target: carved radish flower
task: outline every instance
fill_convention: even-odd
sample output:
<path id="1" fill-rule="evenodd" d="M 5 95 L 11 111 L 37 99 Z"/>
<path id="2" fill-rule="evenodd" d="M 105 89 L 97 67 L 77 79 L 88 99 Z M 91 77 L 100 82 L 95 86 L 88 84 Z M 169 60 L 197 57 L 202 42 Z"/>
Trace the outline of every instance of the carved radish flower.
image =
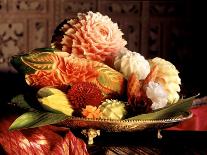
<path id="1" fill-rule="evenodd" d="M 167 94 L 160 84 L 153 82 L 149 82 L 147 86 L 146 87 L 146 94 L 149 99 L 151 99 L 152 103 L 151 107 L 153 111 L 154 110 L 165 107 L 167 104 Z"/>
<path id="2" fill-rule="evenodd" d="M 119 55 L 115 58 L 114 65 L 116 69 L 116 70 L 120 71 L 124 75 L 127 80 L 131 74 L 134 73 L 138 76 L 139 80 L 142 80 L 146 78 L 150 71 L 150 66 L 147 60 L 140 54 L 136 52 L 132 52 L 127 49 L 128 48 L 124 48 L 120 51 Z"/>

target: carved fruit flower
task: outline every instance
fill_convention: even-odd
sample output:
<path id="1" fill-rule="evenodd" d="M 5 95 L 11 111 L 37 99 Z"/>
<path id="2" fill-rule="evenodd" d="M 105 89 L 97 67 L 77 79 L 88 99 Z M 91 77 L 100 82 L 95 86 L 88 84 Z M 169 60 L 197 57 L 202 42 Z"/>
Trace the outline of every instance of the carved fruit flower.
<path id="1" fill-rule="evenodd" d="M 157 57 L 150 60 L 149 61 L 151 68 L 156 65 L 157 65 L 158 68 L 156 77 L 154 81 L 154 82 L 158 83 L 163 86 L 164 90 L 167 92 L 168 98 L 168 103 L 174 103 L 178 101 L 179 97 L 178 91 L 179 92 L 180 92 L 180 88 L 181 80 L 178 74 L 179 74 L 178 70 L 176 68 L 172 63 L 161 58 L 160 58 Z"/>
<path id="2" fill-rule="evenodd" d="M 114 119 L 119 120 L 125 117 L 125 116 L 127 112 L 125 107 L 125 103 L 122 101 L 115 100 L 111 99 L 112 100 L 106 99 L 99 107 L 99 108 L 101 112 L 101 116 L 99 116 L 103 119 Z"/>
<path id="3" fill-rule="evenodd" d="M 53 36 L 52 41 L 52 46 L 61 50 L 72 54 L 76 56 L 103 62 L 111 61 L 117 54 L 127 43 L 122 37 L 123 34 L 116 23 L 113 23 L 108 16 L 104 16 L 98 12 L 96 13 L 89 11 L 87 14 L 79 13 L 77 19 L 66 20 L 58 26 Z"/>
<path id="4" fill-rule="evenodd" d="M 149 63 L 143 56 L 136 52 L 132 52 L 127 49 L 128 48 L 124 48 L 120 51 L 119 55 L 115 58 L 114 65 L 116 70 L 120 71 L 124 75 L 127 80 L 131 74 L 134 73 L 137 75 L 138 75 L 139 80 L 142 80 L 146 78 L 150 71 L 150 67 Z"/>
<path id="5" fill-rule="evenodd" d="M 85 106 L 87 105 L 98 106 L 100 105 L 103 98 L 103 95 L 99 88 L 94 84 L 93 83 L 85 82 L 81 82 L 73 85 L 72 88 L 68 91 L 67 95 L 71 104 L 74 109 L 79 109 L 87 107 Z"/>
<path id="6" fill-rule="evenodd" d="M 100 89 L 104 96 L 104 97 L 108 97 L 113 95 L 123 95 L 124 91 L 125 80 L 122 74 L 106 65 L 102 63 L 95 61 L 76 57 L 72 56 L 68 56 L 63 52 L 47 52 L 41 51 L 43 52 L 35 52 L 23 55 L 20 55 L 12 58 L 12 64 L 18 68 L 21 73 L 25 74 L 25 79 L 28 85 L 37 88 L 41 88 L 47 86 L 55 87 L 64 91 L 68 90 L 68 86 L 72 86 L 79 82 L 89 82 L 94 84 Z"/>
<path id="7" fill-rule="evenodd" d="M 82 111 L 82 115 L 86 118 L 94 118 L 92 119 L 100 118 L 101 114 L 100 109 L 97 108 L 97 107 L 89 105 L 87 105 L 86 108 L 85 107 Z"/>
<path id="8" fill-rule="evenodd" d="M 152 101 L 152 105 L 151 106 L 152 110 L 154 110 L 165 107 L 167 104 L 167 94 L 160 84 L 153 82 L 149 82 L 146 88 L 146 94 L 148 98 Z"/>

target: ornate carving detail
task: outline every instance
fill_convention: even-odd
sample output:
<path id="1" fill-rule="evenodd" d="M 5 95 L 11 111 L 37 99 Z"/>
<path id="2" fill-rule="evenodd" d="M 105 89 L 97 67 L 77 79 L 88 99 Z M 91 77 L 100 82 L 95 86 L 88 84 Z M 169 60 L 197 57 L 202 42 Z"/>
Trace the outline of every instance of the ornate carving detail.
<path id="1" fill-rule="evenodd" d="M 40 12 L 46 12 L 46 0 L 13 0 L 13 10 L 16 11 L 25 11 L 34 12 L 34 11 L 39 13 Z"/>
<path id="2" fill-rule="evenodd" d="M 140 26 L 138 21 L 131 19 L 123 20 L 120 18 L 116 18 L 115 20 L 111 19 L 114 21 L 117 21 L 117 23 L 124 34 L 124 36 L 123 36 L 127 42 L 127 47 L 129 50 L 139 52 L 140 50 L 140 45 L 139 41 L 140 37 Z"/>
<path id="3" fill-rule="evenodd" d="M 0 12 L 7 10 L 7 0 L 0 0 Z"/>
<path id="4" fill-rule="evenodd" d="M 32 20 L 34 21 L 30 21 L 30 26 L 31 32 L 30 30 L 30 35 L 29 50 L 36 49 L 34 48 L 39 48 L 46 47 L 48 43 L 47 40 L 48 42 L 47 38 L 49 38 L 48 33 L 47 25 L 47 21 L 45 20 Z"/>
<path id="5" fill-rule="evenodd" d="M 167 51 L 165 54 L 165 56 L 175 64 L 180 66 L 180 68 L 184 67 L 184 65 L 182 65 L 186 63 L 186 61 L 193 60 L 192 51 L 192 30 L 187 26 L 192 24 L 188 23 L 189 24 L 179 23 L 181 24 L 175 23 L 177 24 L 167 23 L 169 24 L 166 24 L 164 35 L 165 33 L 165 43 L 166 47 L 165 51 Z"/>
<path id="6" fill-rule="evenodd" d="M 150 5 L 150 14 L 154 16 L 178 16 L 182 14 L 183 14 L 184 10 L 183 8 L 186 8 L 182 5 L 184 4 L 180 2 L 170 1 L 172 2 L 166 2 L 162 1 L 160 2 L 151 2 Z"/>
<path id="7" fill-rule="evenodd" d="M 74 0 L 62 0 L 62 8 L 61 8 L 64 12 L 64 14 L 71 12 L 77 13 L 78 12 L 83 12 L 91 10 L 92 11 L 96 11 L 96 0 L 86 0 L 88 1 L 82 0 L 78 0 L 80 1 Z"/>
<path id="8" fill-rule="evenodd" d="M 9 66 L 8 61 L 9 58 L 16 53 L 20 52 L 22 45 L 23 47 L 24 39 L 24 27 L 23 23 L 17 22 L 13 23 L 0 23 L 0 28 L 1 26 L 0 33 L 0 70 L 9 70 Z"/>
<path id="9" fill-rule="evenodd" d="M 139 32 L 140 28 L 139 24 L 134 24 L 130 23 L 126 26 L 125 33 L 125 37 L 128 43 L 127 46 L 129 50 L 133 51 L 140 52 L 140 46 L 139 44 L 140 36 Z"/>
<path id="10" fill-rule="evenodd" d="M 137 15 L 141 15 L 140 2 L 136 1 L 126 1 L 128 0 L 116 1 L 116 2 L 113 0 L 110 1 L 106 0 L 102 0 L 104 1 L 100 1 L 99 6 L 99 10 L 102 12 L 112 13 L 119 14 L 126 14 Z"/>
<path id="11" fill-rule="evenodd" d="M 123 120 L 103 119 L 91 119 L 76 117 L 70 118 L 63 121 L 55 125 L 59 126 L 63 126 L 65 127 L 74 128 L 89 129 L 89 128 L 101 130 L 109 132 L 131 132 L 140 131 L 148 129 L 161 129 L 175 125 L 178 123 L 191 118 L 194 115 L 190 112 L 186 113 L 184 113 L 178 117 L 173 117 L 168 119 L 156 120 L 132 120 L 127 119 Z"/>
<path id="12" fill-rule="evenodd" d="M 158 24 L 154 23 L 153 24 L 151 23 L 149 31 L 149 48 L 148 57 L 153 57 L 160 56 L 161 54 L 161 27 L 159 23 Z"/>

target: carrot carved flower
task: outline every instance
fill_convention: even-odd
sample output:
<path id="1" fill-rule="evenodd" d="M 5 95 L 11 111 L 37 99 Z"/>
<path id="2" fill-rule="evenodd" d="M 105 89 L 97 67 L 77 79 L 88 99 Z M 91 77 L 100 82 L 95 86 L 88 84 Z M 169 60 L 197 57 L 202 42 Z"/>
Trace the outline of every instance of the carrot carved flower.
<path id="1" fill-rule="evenodd" d="M 100 12 L 94 13 L 90 11 L 86 14 L 82 13 L 78 13 L 77 19 L 66 20 L 61 23 L 58 27 L 53 36 L 52 41 L 52 46 L 61 50 L 72 54 L 76 56 L 94 60 L 101 62 L 106 62 L 112 60 L 117 54 L 127 43 L 122 37 L 123 34 L 116 23 L 113 23 L 108 16 L 103 16 Z"/>
<path id="2" fill-rule="evenodd" d="M 101 114 L 100 109 L 97 108 L 97 107 L 89 105 L 87 105 L 86 108 L 85 107 L 82 111 L 82 115 L 86 118 L 92 118 L 93 119 L 100 118 Z"/>

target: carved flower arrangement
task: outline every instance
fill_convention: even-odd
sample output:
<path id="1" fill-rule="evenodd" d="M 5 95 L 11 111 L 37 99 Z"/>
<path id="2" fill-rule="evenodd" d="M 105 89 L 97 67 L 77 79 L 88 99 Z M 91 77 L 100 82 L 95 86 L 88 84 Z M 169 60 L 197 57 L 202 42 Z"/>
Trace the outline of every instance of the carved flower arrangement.
<path id="1" fill-rule="evenodd" d="M 24 55 L 13 56 L 10 63 L 21 73 L 24 75 L 26 83 L 32 91 L 29 98 L 25 94 L 21 94 L 13 98 L 11 102 L 22 108 L 27 109 L 25 113 L 14 121 L 9 130 L 40 126 L 50 124 L 55 124 L 67 119 L 78 117 L 93 119 L 106 119 L 115 120 L 136 119 L 140 120 L 159 119 L 163 119 L 180 116 L 181 112 L 188 111 L 194 97 L 186 99 L 180 99 L 179 95 L 181 82 L 178 71 L 174 65 L 168 61 L 158 57 L 148 60 L 143 56 L 137 52 L 133 52 L 125 47 L 127 42 L 122 38 L 123 34 L 116 23 L 113 23 L 110 18 L 99 13 L 88 12 L 87 14 L 79 13 L 75 19 L 67 19 L 60 24 L 55 31 L 52 40 L 51 48 L 46 48 L 36 49 L 29 53 Z"/>

